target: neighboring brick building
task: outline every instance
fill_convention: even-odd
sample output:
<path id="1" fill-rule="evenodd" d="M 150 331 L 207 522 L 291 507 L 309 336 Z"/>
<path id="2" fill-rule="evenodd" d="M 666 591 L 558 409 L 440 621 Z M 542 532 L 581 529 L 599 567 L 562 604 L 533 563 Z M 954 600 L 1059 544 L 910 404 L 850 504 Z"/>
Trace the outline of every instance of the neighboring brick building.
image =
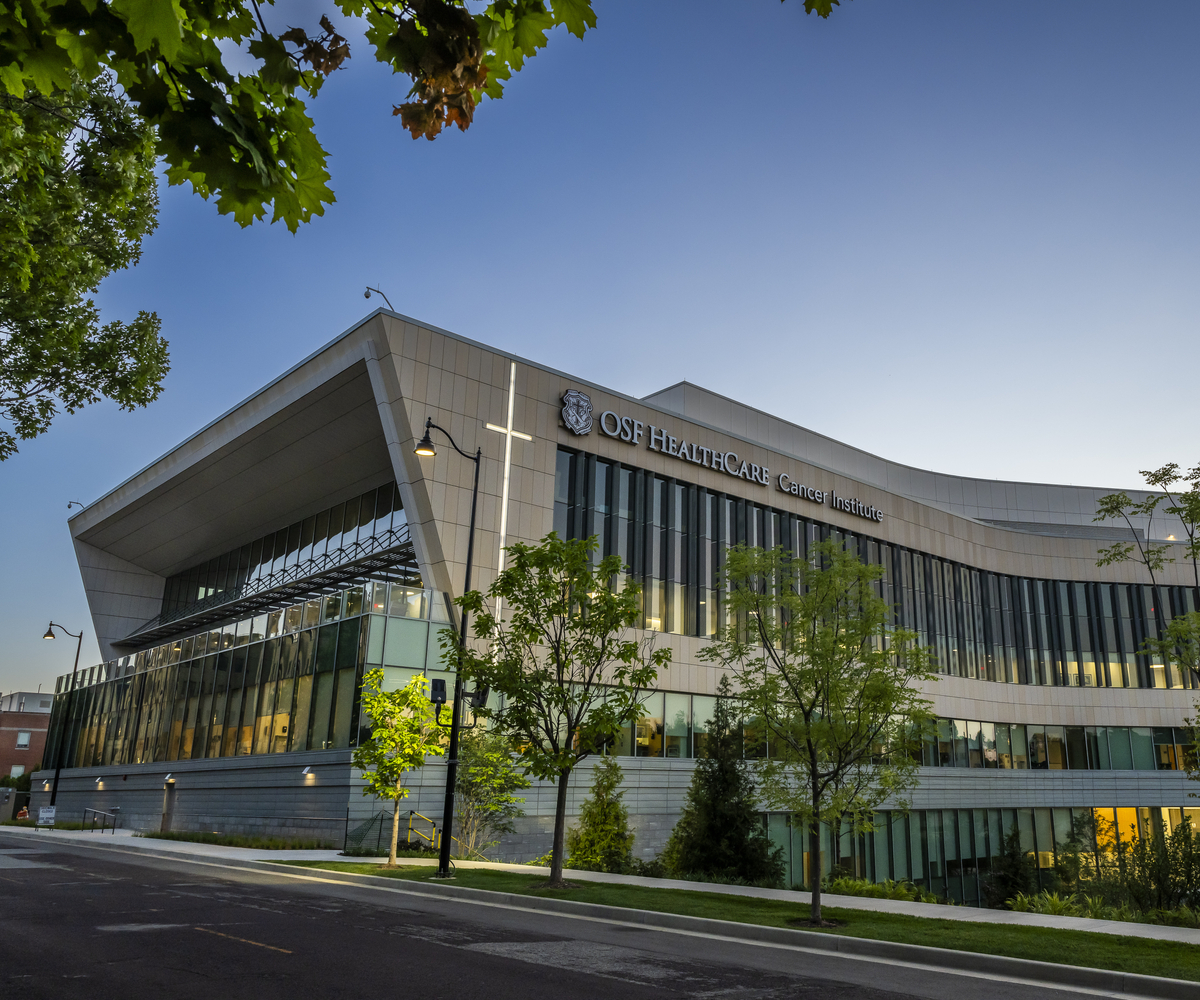
<path id="1" fill-rule="evenodd" d="M 0 698 L 0 776 L 18 776 L 32 771 L 42 762 L 54 696 L 50 693 L 30 692 L 16 692 Z"/>

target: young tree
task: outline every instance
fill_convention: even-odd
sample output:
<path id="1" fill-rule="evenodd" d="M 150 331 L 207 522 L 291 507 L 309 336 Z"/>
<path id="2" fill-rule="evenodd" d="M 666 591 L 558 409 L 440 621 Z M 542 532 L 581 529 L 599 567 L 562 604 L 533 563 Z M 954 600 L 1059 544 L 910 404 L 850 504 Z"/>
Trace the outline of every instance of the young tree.
<path id="1" fill-rule="evenodd" d="M 49 93 L 18 97 L 0 90 L 0 310 L 0 417 L 11 429 L 0 427 L 0 461 L 15 453 L 17 439 L 30 439 L 46 431 L 60 407 L 71 413 L 106 396 L 128 411 L 157 399 L 169 365 L 157 315 L 141 311 L 133 321 L 100 323 L 99 311 L 89 296 L 110 273 L 137 263 L 143 238 L 156 228 L 155 134 L 105 75 L 86 85 L 71 77 Z"/>
<path id="2" fill-rule="evenodd" d="M 921 733 L 929 724 L 931 704 L 914 686 L 936 679 L 928 654 L 911 631 L 891 627 L 892 609 L 876 594 L 875 585 L 884 573 L 882 567 L 867 565 L 834 542 L 816 544 L 808 561 L 794 558 L 781 547 L 770 551 L 739 546 L 728 551 L 725 573 L 725 606 L 728 623 L 700 655 L 735 672 L 747 710 L 763 721 L 771 755 L 759 765 L 764 799 L 771 805 L 787 810 L 809 834 L 809 879 L 812 895 L 811 922 L 821 924 L 820 827 L 828 822 L 836 837 L 846 819 L 856 832 L 871 828 L 873 811 L 888 800 L 906 809 L 908 792 L 916 785 Z"/>
<path id="3" fill-rule="evenodd" d="M 404 783 L 407 774 L 423 765 L 427 756 L 444 754 L 441 730 L 436 726 L 433 708 L 429 700 L 426 677 L 416 674 L 405 687 L 391 691 L 383 691 L 384 671 L 378 668 L 366 672 L 362 685 L 362 706 L 372 725 L 371 737 L 354 750 L 352 764 L 361 770 L 368 783 L 362 793 L 394 802 L 388 866 L 396 866 L 399 824 L 399 802 L 410 794 Z"/>
<path id="4" fill-rule="evenodd" d="M 641 591 L 634 582 L 620 582 L 621 560 L 613 555 L 594 563 L 597 539 L 563 541 L 553 531 L 536 546 L 517 543 L 507 549 L 507 566 L 488 590 L 488 598 L 502 601 L 506 616 L 500 621 L 486 608 L 484 595 L 475 590 L 458 599 L 458 604 L 475 615 L 475 633 L 487 646 L 483 654 L 468 650 L 462 660 L 463 675 L 503 696 L 502 710 L 482 709 L 494 728 L 516 747 L 525 773 L 558 784 L 550 884 L 561 886 L 568 782 L 579 761 L 609 745 L 640 710 L 639 694 L 670 661 L 670 650 L 653 648 L 653 639 L 633 640 L 627 631 L 640 621 Z M 443 635 L 443 648 L 450 650 L 455 636 L 449 631 Z"/>
<path id="5" fill-rule="evenodd" d="M 774 885 L 783 878 L 784 866 L 781 849 L 773 848 L 755 801 L 755 788 L 743 750 L 743 737 L 733 711 L 733 692 L 727 675 L 722 677 L 712 720 L 708 720 L 706 736 L 681 815 L 663 850 L 663 862 L 669 874 L 676 877 L 711 877 Z"/>
<path id="6" fill-rule="evenodd" d="M 473 728 L 462 731 L 458 750 L 459 764 L 457 772 L 455 822 L 464 856 L 483 858 L 484 852 L 499 842 L 502 835 L 515 831 L 514 819 L 524 815 L 520 806 L 525 800 L 513 794 L 530 786 L 530 782 L 515 765 L 509 744 L 501 735 L 487 729 Z"/>
<path id="7" fill-rule="evenodd" d="M 579 825 L 567 833 L 566 846 L 571 868 L 605 872 L 623 872 L 631 866 L 634 835 L 629 829 L 627 810 L 622 801 L 623 792 L 620 788 L 623 778 L 622 770 L 615 756 L 606 755 L 599 758 L 594 767 L 594 777 L 589 796 L 581 806 Z"/>

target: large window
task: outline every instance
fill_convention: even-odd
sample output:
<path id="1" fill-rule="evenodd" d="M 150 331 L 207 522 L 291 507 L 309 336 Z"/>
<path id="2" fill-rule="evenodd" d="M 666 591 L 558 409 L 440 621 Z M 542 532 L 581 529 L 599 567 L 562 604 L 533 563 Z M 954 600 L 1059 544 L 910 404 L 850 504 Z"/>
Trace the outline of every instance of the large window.
<path id="1" fill-rule="evenodd" d="M 81 671 L 73 695 L 68 696 L 70 674 L 59 679 L 46 760 L 56 760 L 65 728 L 68 767 L 221 757 L 354 746 L 359 741 L 359 693 L 364 665 L 387 665 L 390 681 L 398 680 L 397 672 L 436 669 L 440 658 L 437 631 L 450 621 L 444 596 L 422 589 L 419 580 L 373 580 L 330 593 L 316 594 L 293 605 L 160 645 L 137 654 Z"/>
<path id="2" fill-rule="evenodd" d="M 1200 591 L 1194 588 L 1041 580 L 996 574 L 839 529 L 783 511 L 575 451 L 559 449 L 556 474 L 554 526 L 566 538 L 599 537 L 601 555 L 618 554 L 644 591 L 642 626 L 652 630 L 699 636 L 713 635 L 721 621 L 719 583 L 724 550 L 731 545 L 783 546 L 803 558 L 815 542 L 834 539 L 885 570 L 878 593 L 893 606 L 896 624 L 912 629 L 935 651 L 938 668 L 946 674 L 1001 682 L 1062 686 L 1184 688 L 1195 684 L 1178 666 L 1137 652 L 1147 638 L 1157 637 L 1171 617 L 1200 609 Z M 1038 752 L 1061 755 L 1061 739 L 1053 733 Z"/>
<path id="3" fill-rule="evenodd" d="M 307 575 L 306 570 L 333 564 L 348 563 L 399 541 L 407 522 L 395 483 L 388 484 L 318 513 L 170 577 L 164 589 L 162 616 L 165 621 L 185 614 L 199 606 L 231 599 L 253 585 L 269 588 L 274 582 Z"/>

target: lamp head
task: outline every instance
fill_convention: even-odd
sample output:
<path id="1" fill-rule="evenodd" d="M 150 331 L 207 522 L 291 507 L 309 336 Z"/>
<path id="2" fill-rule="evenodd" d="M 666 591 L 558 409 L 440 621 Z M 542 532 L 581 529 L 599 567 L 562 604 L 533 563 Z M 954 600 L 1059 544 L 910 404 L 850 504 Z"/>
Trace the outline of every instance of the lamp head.
<path id="1" fill-rule="evenodd" d="M 415 447 L 414 451 L 418 456 L 427 457 L 432 457 L 436 455 L 436 451 L 433 445 L 430 434 L 431 420 L 427 420 L 425 430 L 425 434 Z"/>
<path id="2" fill-rule="evenodd" d="M 49 639 L 51 640 L 55 638 L 53 630 L 53 622 L 48 627 L 45 634 L 43 635 L 43 639 Z"/>

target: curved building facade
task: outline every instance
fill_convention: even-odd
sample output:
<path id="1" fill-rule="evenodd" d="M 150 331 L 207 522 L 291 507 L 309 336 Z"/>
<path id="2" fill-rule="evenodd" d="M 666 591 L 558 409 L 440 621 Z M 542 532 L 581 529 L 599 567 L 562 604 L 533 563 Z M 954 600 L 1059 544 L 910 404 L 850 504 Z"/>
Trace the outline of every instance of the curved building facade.
<path id="1" fill-rule="evenodd" d="M 816 541 L 835 537 L 885 570 L 880 593 L 935 652 L 940 677 L 927 688 L 939 719 L 937 739 L 927 744 L 912 812 L 881 811 L 871 835 L 828 832 L 826 861 L 874 878 L 912 878 L 945 896 L 972 903 L 1002 836 L 1015 825 L 1044 869 L 1074 829 L 1105 838 L 1139 836 L 1178 824 L 1190 809 L 1182 764 L 1194 679 L 1138 651 L 1176 614 L 1200 609 L 1191 563 L 1169 564 L 1154 588 L 1136 563 L 1097 568 L 1098 551 L 1129 532 L 1091 519 L 1104 489 L 980 480 L 927 472 L 890 462 L 685 382 L 639 400 L 381 309 L 73 517 L 70 526 L 105 662 L 60 679 L 45 760 L 64 762 L 59 814 L 119 805 L 125 822 L 138 826 L 281 832 L 341 841 L 380 812 L 349 764 L 352 749 L 366 733 L 357 695 L 363 671 L 380 665 L 390 687 L 419 671 L 439 675 L 438 636 L 463 585 L 473 469 L 451 447 L 421 459 L 412 450 L 430 417 L 466 451 L 483 450 L 473 579 L 486 588 L 511 541 L 595 535 L 644 587 L 643 627 L 672 649 L 673 660 L 619 745 L 639 853 L 653 856 L 678 816 L 720 676 L 696 655 L 723 620 L 717 580 L 729 544 L 783 545 L 802 555 Z M 519 834 L 500 845 L 498 857 L 525 860 L 548 849 L 554 791 L 534 785 Z M 439 817 L 444 765 L 431 762 L 411 782 L 414 830 Z M 766 818 L 799 880 L 803 848 L 781 815 Z M 1169 543 L 1180 527 L 1160 518 L 1134 523 L 1140 535 Z M 572 809 L 585 797 L 591 775 L 586 765 L 577 773 Z M 770 746 L 746 729 L 747 756 L 770 754 Z M 49 771 L 36 776 L 34 806 L 48 802 Z"/>

